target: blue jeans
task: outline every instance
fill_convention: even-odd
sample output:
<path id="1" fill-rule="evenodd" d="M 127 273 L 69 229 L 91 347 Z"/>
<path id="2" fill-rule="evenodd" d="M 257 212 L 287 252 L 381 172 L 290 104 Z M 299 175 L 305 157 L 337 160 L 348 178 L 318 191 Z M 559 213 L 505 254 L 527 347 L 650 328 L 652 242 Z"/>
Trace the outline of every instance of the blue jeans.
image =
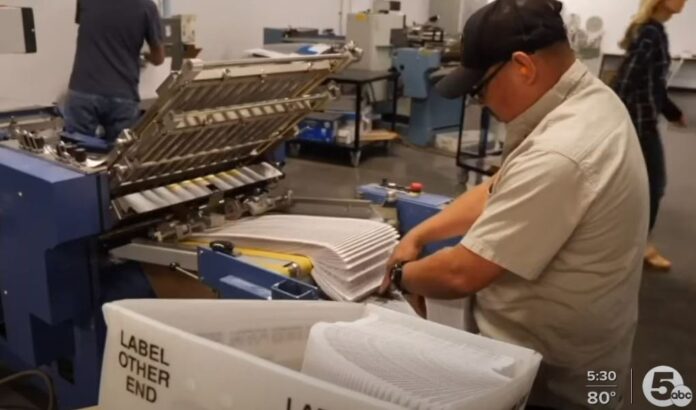
<path id="1" fill-rule="evenodd" d="M 666 164 L 663 146 L 659 132 L 646 135 L 640 137 L 641 146 L 645 160 L 648 174 L 650 198 L 650 231 L 652 231 L 656 223 L 659 211 L 661 201 L 665 193 L 667 182 Z"/>
<path id="2" fill-rule="evenodd" d="M 103 138 L 109 143 L 113 143 L 122 131 L 133 126 L 139 117 L 139 102 L 132 100 L 121 98 L 107 97 L 70 90 L 67 101 L 64 108 L 65 128 L 68 133 L 77 133 L 89 136 L 96 136 L 100 125 L 104 130 Z"/>

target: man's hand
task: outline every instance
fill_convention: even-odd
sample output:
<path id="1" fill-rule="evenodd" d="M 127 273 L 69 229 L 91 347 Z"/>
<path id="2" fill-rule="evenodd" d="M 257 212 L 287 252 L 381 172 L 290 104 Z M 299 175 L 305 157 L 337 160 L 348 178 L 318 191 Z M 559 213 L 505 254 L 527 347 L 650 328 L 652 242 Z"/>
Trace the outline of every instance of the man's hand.
<path id="1" fill-rule="evenodd" d="M 165 48 L 161 44 L 157 46 L 150 46 L 150 51 L 143 54 L 146 61 L 155 66 L 159 66 L 164 63 L 166 57 Z"/>
<path id="2" fill-rule="evenodd" d="M 385 276 L 378 292 L 381 295 L 387 295 L 391 286 L 391 278 L 390 276 L 391 270 L 397 263 L 414 261 L 418 258 L 422 251 L 423 246 L 412 236 L 406 235 L 396 247 L 387 263 L 386 268 Z"/>

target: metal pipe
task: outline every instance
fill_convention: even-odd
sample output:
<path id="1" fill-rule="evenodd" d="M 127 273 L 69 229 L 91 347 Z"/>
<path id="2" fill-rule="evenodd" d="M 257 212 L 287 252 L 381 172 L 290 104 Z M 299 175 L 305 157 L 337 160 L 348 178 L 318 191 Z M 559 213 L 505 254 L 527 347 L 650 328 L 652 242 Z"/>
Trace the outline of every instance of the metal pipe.
<path id="1" fill-rule="evenodd" d="M 168 18 L 172 16 L 171 8 L 172 10 L 171 0 L 161 0 L 162 8 L 162 14 L 164 18 Z"/>

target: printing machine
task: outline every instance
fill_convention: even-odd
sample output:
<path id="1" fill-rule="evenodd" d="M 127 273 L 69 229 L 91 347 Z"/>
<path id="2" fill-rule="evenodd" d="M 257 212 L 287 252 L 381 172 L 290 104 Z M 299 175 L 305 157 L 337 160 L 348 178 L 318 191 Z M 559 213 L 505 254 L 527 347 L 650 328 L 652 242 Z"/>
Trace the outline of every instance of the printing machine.
<path id="1" fill-rule="evenodd" d="M 403 96 L 411 99 L 408 131 L 405 137 L 410 143 L 420 146 L 430 146 L 437 134 L 458 129 L 462 116 L 463 99 L 448 100 L 440 97 L 433 86 L 460 62 L 460 39 L 445 35 L 444 29 L 438 27 L 440 16 L 432 16 L 426 24 L 412 26 L 400 31 L 393 31 L 391 40 L 393 47 L 391 58 L 394 69 L 398 71 L 403 85 Z"/>
<path id="2" fill-rule="evenodd" d="M 181 70 L 172 73 L 158 90 L 158 99 L 131 130 L 124 130 L 108 154 L 93 153 L 74 140 L 65 140 L 58 131 L 48 132 L 14 126 L 8 128 L 9 139 L 0 144 L 0 361 L 16 370 L 40 368 L 52 376 L 62 409 L 93 405 L 97 399 L 105 331 L 100 307 L 106 302 L 126 298 L 179 297 L 206 297 L 259 299 L 322 299 L 321 290 L 305 279 L 311 272 L 311 261 L 297 255 L 279 255 L 261 251 L 238 249 L 228 242 L 198 243 L 187 241 L 188 234 L 224 224 L 246 215 L 280 212 L 370 218 L 376 215 L 368 201 L 296 198 L 289 192 L 274 194 L 273 187 L 285 176 L 281 169 L 263 158 L 279 143 L 297 134 L 297 123 L 336 95 L 332 85 L 320 87 L 330 74 L 342 70 L 354 60 L 356 51 L 349 47 L 342 52 L 328 55 L 222 62 L 185 61 Z M 397 185 L 361 187 L 364 198 L 387 208 L 399 209 L 395 217 L 402 226 L 402 231 L 443 208 L 449 199 L 399 190 Z M 157 291 L 156 275 L 144 275 L 152 266 L 158 266 L 158 278 L 175 279 L 168 294 Z M 205 290 L 205 294 L 185 291 L 187 287 Z"/>
<path id="3" fill-rule="evenodd" d="M 406 137 L 410 143 L 420 146 L 427 146 L 432 144 L 435 136 L 439 133 L 458 129 L 461 121 L 464 102 L 463 98 L 451 100 L 444 99 L 434 89 L 435 84 L 451 71 L 453 63 L 459 60 L 459 51 L 452 41 L 443 40 L 440 44 L 430 43 L 422 46 L 417 43 L 410 42 L 408 46 L 395 49 L 392 56 L 394 68 L 399 71 L 404 86 L 403 95 L 411 99 L 411 104 L 409 128 Z"/>

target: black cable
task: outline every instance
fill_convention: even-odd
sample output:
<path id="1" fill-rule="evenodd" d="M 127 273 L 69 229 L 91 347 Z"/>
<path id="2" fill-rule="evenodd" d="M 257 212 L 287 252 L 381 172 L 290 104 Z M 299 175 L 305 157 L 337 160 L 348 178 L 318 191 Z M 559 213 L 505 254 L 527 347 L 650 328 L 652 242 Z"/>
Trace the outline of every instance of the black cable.
<path id="1" fill-rule="evenodd" d="M 42 371 L 38 370 L 26 370 L 28 371 L 19 372 L 1 379 L 0 380 L 0 386 L 2 386 L 24 377 L 36 376 L 42 379 L 45 383 L 47 388 L 48 396 L 49 401 L 47 406 L 47 410 L 53 410 L 55 400 L 55 396 L 53 384 L 50 378 L 47 374 Z M 0 410 L 5 409 L 11 409 L 11 407 L 0 406 Z M 20 407 L 14 407 L 17 408 L 22 408 Z"/>

